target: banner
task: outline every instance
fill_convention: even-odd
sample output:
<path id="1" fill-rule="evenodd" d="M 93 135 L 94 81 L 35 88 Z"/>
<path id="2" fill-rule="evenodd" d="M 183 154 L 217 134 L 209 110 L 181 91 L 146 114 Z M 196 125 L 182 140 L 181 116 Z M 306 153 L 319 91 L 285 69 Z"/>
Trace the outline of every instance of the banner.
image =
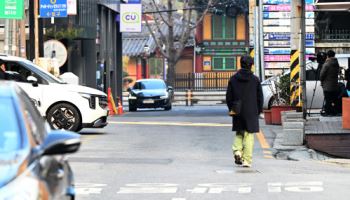
<path id="1" fill-rule="evenodd" d="M 264 33 L 264 40 L 290 40 L 290 33 Z M 308 40 L 314 40 L 314 33 L 306 33 L 305 35 L 305 39 Z"/>
<path id="2" fill-rule="evenodd" d="M 290 12 L 291 10 L 291 6 L 289 5 L 264 5 L 263 7 L 263 11 L 279 11 Z M 306 5 L 305 8 L 306 11 L 313 11 L 315 9 L 313 5 Z"/>
<path id="3" fill-rule="evenodd" d="M 291 31 L 291 30 L 290 26 L 264 26 L 263 29 L 264 33 L 276 33 L 280 32 L 285 33 L 290 33 Z M 315 28 L 313 27 L 315 26 L 306 26 L 305 28 L 307 33 L 308 32 L 309 32 L 313 33 Z"/>
<path id="4" fill-rule="evenodd" d="M 290 19 L 291 15 L 291 13 L 289 12 L 263 12 L 263 18 L 266 19 Z M 305 14 L 305 18 L 308 19 L 314 19 L 315 17 L 315 16 L 314 12 L 306 12 Z"/>
<path id="5" fill-rule="evenodd" d="M 263 0 L 263 3 L 266 4 L 290 4 L 291 2 L 291 0 Z M 313 4 L 314 2 L 314 0 L 305 0 L 305 3 L 308 4 Z"/>
<path id="6" fill-rule="evenodd" d="M 291 20 L 289 19 L 264 19 L 263 21 L 263 25 L 266 26 L 290 26 L 291 22 Z M 306 19 L 305 21 L 306 25 L 311 26 L 312 26 L 316 23 L 314 23 L 314 19 Z"/>
<path id="7" fill-rule="evenodd" d="M 141 28 L 142 8 L 141 4 L 120 4 L 120 31 L 123 32 L 141 32 Z"/>
<path id="8" fill-rule="evenodd" d="M 0 0 L 0 18 L 9 19 L 23 19 L 24 5 L 24 1 L 22 0 Z"/>
<path id="9" fill-rule="evenodd" d="M 264 54 L 267 55 L 265 54 L 274 55 L 290 55 L 291 51 L 290 48 L 264 48 Z M 306 48 L 305 51 L 306 54 L 315 54 L 315 48 Z"/>

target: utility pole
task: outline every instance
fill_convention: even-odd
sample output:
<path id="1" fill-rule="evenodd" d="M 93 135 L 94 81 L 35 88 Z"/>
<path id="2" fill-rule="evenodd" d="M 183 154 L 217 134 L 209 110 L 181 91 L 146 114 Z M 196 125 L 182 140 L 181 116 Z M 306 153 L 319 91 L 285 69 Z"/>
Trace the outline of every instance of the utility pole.
<path id="1" fill-rule="evenodd" d="M 306 115 L 306 109 L 307 103 L 306 105 L 305 74 L 305 37 L 304 39 L 305 31 L 305 5 L 304 0 L 292 0 L 291 3 L 291 48 L 290 71 L 291 71 L 290 76 L 290 83 L 291 85 L 290 90 L 291 94 L 290 101 L 292 106 L 302 107 L 303 115 L 305 119 Z"/>
<path id="2" fill-rule="evenodd" d="M 19 51 L 19 55 L 24 58 L 26 58 L 26 32 L 25 27 L 26 29 L 25 25 L 26 19 L 26 11 L 27 3 L 25 3 L 24 10 L 23 15 L 24 13 L 24 16 L 22 20 L 21 19 L 19 23 L 20 25 L 20 36 Z"/>
<path id="3" fill-rule="evenodd" d="M 265 80 L 265 72 L 264 55 L 264 45 L 263 28 L 263 0 L 259 0 L 259 7 L 258 11 L 259 15 L 259 35 L 259 46 L 260 52 L 259 56 L 260 60 L 260 77 L 261 81 Z"/>
<path id="4" fill-rule="evenodd" d="M 5 21 L 5 38 L 4 53 L 6 54 L 10 54 L 10 21 L 11 20 L 7 19 Z"/>
<path id="5" fill-rule="evenodd" d="M 34 43 L 35 48 L 35 52 L 34 56 L 35 54 L 34 60 L 35 58 L 35 63 L 38 64 L 39 58 L 39 30 L 38 13 L 38 0 L 34 0 L 34 34 L 35 39 L 34 41 L 35 45 Z"/>

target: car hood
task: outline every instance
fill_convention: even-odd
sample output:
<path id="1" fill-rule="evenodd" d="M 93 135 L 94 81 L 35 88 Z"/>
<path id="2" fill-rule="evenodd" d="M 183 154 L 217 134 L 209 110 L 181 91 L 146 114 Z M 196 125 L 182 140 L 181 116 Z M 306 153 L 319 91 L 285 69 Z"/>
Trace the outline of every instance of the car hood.
<path id="1" fill-rule="evenodd" d="M 67 90 L 69 91 L 81 93 L 91 94 L 95 95 L 99 95 L 106 96 L 106 93 L 103 92 L 99 90 L 92 88 L 84 86 L 72 84 L 54 84 L 57 86 L 62 87 Z"/>
<path id="2" fill-rule="evenodd" d="M 23 154 L 15 153 L 7 153 L 6 155 L 2 154 L 0 154 L 0 188 L 1 188 L 13 180 L 25 170 L 26 170 L 27 166 L 25 166 L 29 163 L 27 163 L 24 155 Z"/>
<path id="3" fill-rule="evenodd" d="M 137 96 L 142 97 L 149 97 L 162 96 L 166 95 L 166 90 L 164 89 L 154 89 L 150 90 L 132 90 L 131 92 Z"/>

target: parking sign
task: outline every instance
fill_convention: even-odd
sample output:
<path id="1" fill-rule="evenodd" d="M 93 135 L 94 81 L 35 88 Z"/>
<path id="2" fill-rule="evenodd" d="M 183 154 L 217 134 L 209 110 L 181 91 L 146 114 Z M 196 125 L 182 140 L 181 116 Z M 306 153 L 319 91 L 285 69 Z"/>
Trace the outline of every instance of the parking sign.
<path id="1" fill-rule="evenodd" d="M 49 18 L 53 17 L 57 18 L 62 17 L 67 17 L 67 0 L 40 0 L 40 17 L 43 18 Z"/>

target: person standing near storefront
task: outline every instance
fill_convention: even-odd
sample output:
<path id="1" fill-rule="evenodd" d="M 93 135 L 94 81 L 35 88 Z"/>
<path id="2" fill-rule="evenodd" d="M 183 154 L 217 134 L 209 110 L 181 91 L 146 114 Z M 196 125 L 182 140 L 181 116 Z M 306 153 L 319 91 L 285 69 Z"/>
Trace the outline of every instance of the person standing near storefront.
<path id="1" fill-rule="evenodd" d="M 336 104 L 335 106 L 338 96 L 339 96 L 338 77 L 340 69 L 339 64 L 337 58 L 335 58 L 335 53 L 332 49 L 327 52 L 327 58 L 325 62 L 322 67 L 320 75 L 321 84 L 324 92 L 325 103 L 324 106 L 325 115 L 336 115 L 336 108 L 335 110 Z"/>
<path id="2" fill-rule="evenodd" d="M 262 89 L 259 78 L 255 76 L 251 70 L 254 61 L 252 57 L 245 55 L 240 58 L 241 69 L 234 75 L 230 78 L 227 89 L 226 96 L 226 102 L 232 117 L 232 131 L 235 131 L 236 133 L 232 147 L 235 163 L 244 167 L 251 167 L 254 142 L 254 133 L 259 132 L 259 116 L 263 108 L 263 96 Z"/>

